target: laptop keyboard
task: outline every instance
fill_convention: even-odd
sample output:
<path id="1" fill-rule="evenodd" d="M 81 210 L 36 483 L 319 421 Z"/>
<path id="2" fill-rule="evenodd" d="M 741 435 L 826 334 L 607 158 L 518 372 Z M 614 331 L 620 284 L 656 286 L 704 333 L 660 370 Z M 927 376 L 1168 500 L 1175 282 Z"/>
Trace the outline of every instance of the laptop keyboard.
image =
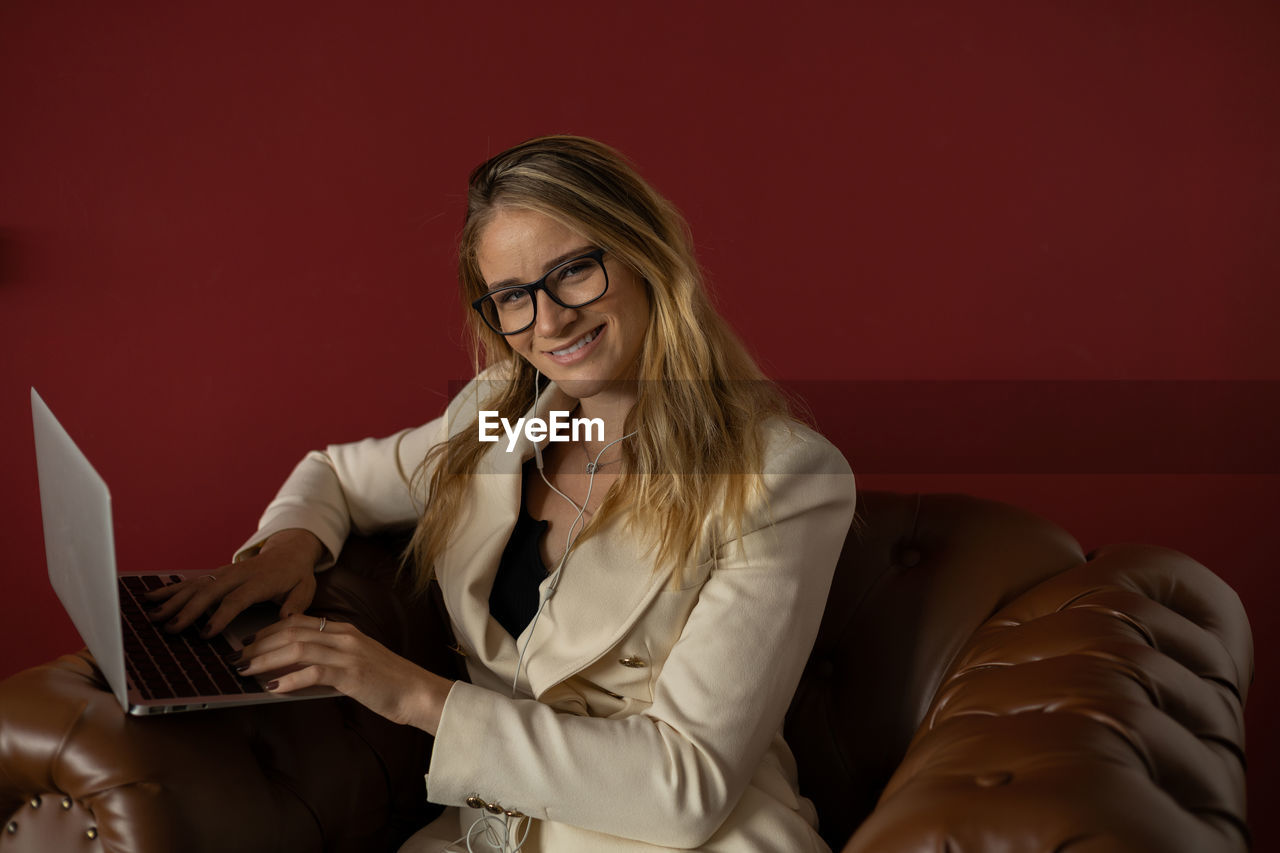
<path id="1" fill-rule="evenodd" d="M 134 685 L 146 699 L 186 698 L 204 695 L 257 694 L 265 691 L 255 679 L 240 676 L 225 659 L 235 651 L 222 635 L 207 639 L 201 638 L 195 625 L 177 634 L 169 634 L 147 618 L 146 608 L 154 603 L 143 598 L 144 593 L 183 579 L 178 576 L 129 576 L 119 578 L 127 675 Z"/>

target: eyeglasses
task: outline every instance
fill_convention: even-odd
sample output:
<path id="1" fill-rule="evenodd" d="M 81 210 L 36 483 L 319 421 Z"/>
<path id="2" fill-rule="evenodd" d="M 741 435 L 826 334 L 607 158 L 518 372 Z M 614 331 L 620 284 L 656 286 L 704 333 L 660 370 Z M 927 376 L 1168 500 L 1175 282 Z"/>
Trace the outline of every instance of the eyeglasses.
<path id="1" fill-rule="evenodd" d="M 537 308 L 537 292 L 541 290 L 555 303 L 565 308 L 582 307 L 601 298 L 608 289 L 608 275 L 602 260 L 605 249 L 596 249 L 555 266 L 536 282 L 497 288 L 471 303 L 491 329 L 501 335 L 512 335 L 526 330 L 535 323 Z"/>

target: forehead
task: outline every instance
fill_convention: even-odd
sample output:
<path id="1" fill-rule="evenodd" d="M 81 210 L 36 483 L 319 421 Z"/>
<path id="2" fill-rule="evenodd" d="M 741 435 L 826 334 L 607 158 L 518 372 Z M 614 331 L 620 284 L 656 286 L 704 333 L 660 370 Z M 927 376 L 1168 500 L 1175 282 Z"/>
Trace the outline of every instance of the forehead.
<path id="1" fill-rule="evenodd" d="M 548 262 L 566 252 L 589 246 L 589 241 L 583 234 L 540 212 L 519 208 L 504 207 L 498 210 L 480 232 L 476 245 L 476 261 L 486 283 L 512 278 L 524 280 L 536 279 L 542 275 Z"/>

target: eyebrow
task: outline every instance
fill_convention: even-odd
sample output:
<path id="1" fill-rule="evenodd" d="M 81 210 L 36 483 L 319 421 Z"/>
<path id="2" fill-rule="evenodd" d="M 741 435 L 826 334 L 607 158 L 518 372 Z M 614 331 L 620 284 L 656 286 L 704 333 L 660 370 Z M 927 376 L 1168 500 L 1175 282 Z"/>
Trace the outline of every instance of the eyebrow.
<path id="1" fill-rule="evenodd" d="M 546 262 L 543 268 L 544 275 L 559 265 L 587 254 L 595 249 L 589 244 L 560 255 Z M 510 278 L 498 282 L 486 285 L 488 291 L 493 291 L 506 287 L 531 284 L 533 282 L 523 282 L 515 278 Z"/>

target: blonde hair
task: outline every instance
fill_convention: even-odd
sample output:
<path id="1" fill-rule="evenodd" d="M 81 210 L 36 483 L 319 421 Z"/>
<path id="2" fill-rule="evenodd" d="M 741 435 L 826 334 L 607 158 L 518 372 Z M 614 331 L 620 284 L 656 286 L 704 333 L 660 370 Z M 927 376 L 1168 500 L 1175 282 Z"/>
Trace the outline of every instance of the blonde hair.
<path id="1" fill-rule="evenodd" d="M 462 302 L 467 306 L 475 371 L 504 364 L 505 383 L 485 407 L 513 420 L 525 414 L 535 395 L 535 370 L 469 308 L 487 289 L 475 256 L 480 236 L 496 210 L 506 207 L 537 211 L 581 234 L 633 270 L 646 286 L 650 310 L 637 373 L 638 398 L 623 428 L 638 433 L 622 445 L 622 471 L 577 542 L 582 542 L 619 516 L 656 547 L 655 569 L 672 564 L 679 584 L 679 567 L 700 547 L 708 514 L 724 520 L 723 536 L 738 536 L 752 497 L 761 493 L 764 421 L 789 414 L 784 396 L 759 370 L 749 353 L 709 302 L 682 215 L 642 179 L 622 155 L 597 141 L 571 136 L 552 136 L 527 141 L 483 163 L 472 173 L 458 263 Z M 405 556 L 415 567 L 415 589 L 424 591 L 462 513 L 466 495 L 482 455 L 494 446 L 479 442 L 477 423 L 431 449 L 413 478 L 425 508 Z"/>

